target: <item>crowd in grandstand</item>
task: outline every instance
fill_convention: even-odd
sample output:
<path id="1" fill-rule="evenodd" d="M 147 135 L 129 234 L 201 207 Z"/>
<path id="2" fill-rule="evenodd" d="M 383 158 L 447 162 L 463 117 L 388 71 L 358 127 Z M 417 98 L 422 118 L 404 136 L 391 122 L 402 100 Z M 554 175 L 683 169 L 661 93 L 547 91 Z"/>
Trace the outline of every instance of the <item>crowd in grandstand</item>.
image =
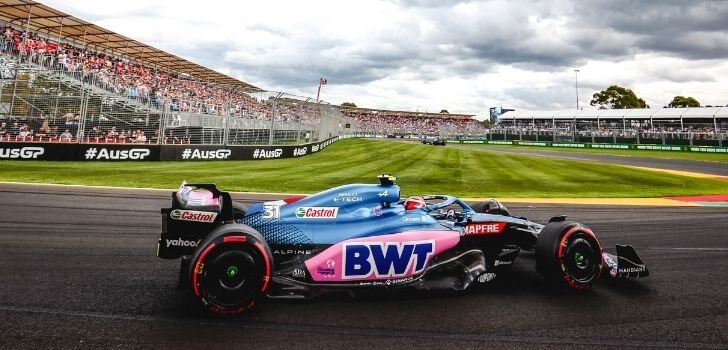
<path id="1" fill-rule="evenodd" d="M 261 100 L 229 86 L 224 86 L 192 80 L 180 75 L 135 63 L 123 58 L 66 43 L 60 43 L 41 37 L 37 34 L 14 29 L 11 25 L 6 25 L 2 27 L 1 48 L 3 55 L 16 56 L 21 62 L 34 64 L 44 68 L 63 71 L 69 75 L 83 82 L 95 85 L 108 91 L 159 108 L 166 108 L 174 112 L 204 113 L 206 114 L 239 116 L 257 119 L 269 119 L 274 117 L 281 121 L 298 121 L 313 125 L 319 121 L 319 114 L 316 108 L 303 106 L 299 103 L 273 103 L 267 100 Z"/>
<path id="2" fill-rule="evenodd" d="M 94 52 L 89 48 L 55 41 L 7 24 L 2 29 L 2 54 L 16 56 L 21 62 L 30 63 L 49 69 L 62 71 L 79 80 L 159 109 L 166 108 L 173 112 L 184 112 L 239 116 L 257 119 L 275 119 L 281 121 L 302 122 L 306 124 L 317 124 L 321 119 L 315 104 L 298 101 L 273 101 L 259 99 L 247 93 L 223 86 L 195 81 L 181 75 L 132 62 L 127 59 L 102 52 Z M 358 113 L 352 115 L 360 126 L 369 131 L 394 130 L 400 131 L 415 130 L 424 133 L 436 133 L 441 129 L 464 131 L 478 129 L 478 125 L 473 120 L 442 117 L 420 117 L 413 114 L 384 112 L 378 115 Z"/>
<path id="3" fill-rule="evenodd" d="M 485 129 L 470 116 L 451 116 L 447 114 L 424 113 L 414 112 L 358 110 L 343 110 L 344 114 L 350 117 L 355 121 L 358 130 L 365 133 L 378 134 L 418 134 L 416 135 L 446 133 L 469 134 L 482 133 Z"/>
<path id="4" fill-rule="evenodd" d="M 164 136 L 160 136 L 160 129 L 124 128 L 118 128 L 114 126 L 105 127 L 99 126 L 87 127 L 85 132 L 79 132 L 79 122 L 77 114 L 70 113 L 69 118 L 48 118 L 44 117 L 24 119 L 10 123 L 6 122 L 0 122 L 0 141 L 13 142 L 76 142 L 80 137 L 82 142 L 101 143 L 150 143 L 183 144 L 190 143 L 191 135 L 189 128 L 180 128 L 176 134 L 174 129 L 167 129 Z"/>
<path id="5" fill-rule="evenodd" d="M 499 134 L 505 133 L 531 135 L 550 135 L 554 133 L 561 135 L 572 134 L 577 134 L 588 137 L 609 137 L 651 139 L 658 139 L 663 137 L 671 139 L 676 138 L 682 139 L 691 138 L 697 140 L 707 140 L 728 139 L 728 130 L 725 126 L 717 129 L 713 124 L 682 124 L 674 122 L 662 124 L 658 121 L 652 123 L 648 121 L 630 120 L 625 124 L 621 122 L 601 122 L 597 124 L 591 121 L 571 122 L 558 122 L 554 125 L 551 121 L 535 122 L 520 122 L 515 124 L 507 123 L 499 123 L 492 126 L 488 132 Z"/>

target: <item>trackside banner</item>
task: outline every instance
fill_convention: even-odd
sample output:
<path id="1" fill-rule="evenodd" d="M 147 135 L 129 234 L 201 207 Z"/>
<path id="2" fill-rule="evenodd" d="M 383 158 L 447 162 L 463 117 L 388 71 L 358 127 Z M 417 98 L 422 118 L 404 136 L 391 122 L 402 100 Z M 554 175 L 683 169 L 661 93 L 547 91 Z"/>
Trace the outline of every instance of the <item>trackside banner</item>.
<path id="1" fill-rule="evenodd" d="M 324 141 L 301 145 L 265 146 L 223 146 L 195 145 L 166 145 L 162 146 L 160 151 L 159 160 L 168 161 L 174 160 L 179 161 L 223 160 L 253 160 L 276 159 L 299 157 L 318 152 L 338 140 L 338 136 Z"/>
<path id="2" fill-rule="evenodd" d="M 104 161 L 155 161 L 159 159 L 160 145 L 120 145 L 98 144 L 80 144 L 78 150 L 78 160 L 87 161 L 101 160 Z"/>
<path id="3" fill-rule="evenodd" d="M 500 141 L 478 140 L 448 140 L 447 143 L 462 144 L 480 144 L 503 145 L 531 146 L 538 147 L 573 148 L 613 149 L 663 151 L 701 152 L 704 153 L 728 153 L 728 147 L 693 146 L 685 145 L 655 145 L 633 144 L 609 144 L 566 142 L 536 141 Z"/>
<path id="4" fill-rule="evenodd" d="M 72 144 L 52 143 L 48 144 L 34 143 L 8 143 L 0 142 L 0 160 L 6 159 L 19 160 L 76 160 L 78 152 L 78 144 Z"/>
<path id="5" fill-rule="evenodd" d="M 231 160 L 258 160 L 300 157 L 318 152 L 338 140 L 338 136 L 324 141 L 300 145 L 268 146 L 221 146 L 199 145 L 156 145 L 134 144 L 73 144 L 51 143 L 10 143 L 0 142 L 0 160 L 20 160 L 85 161 L 186 161 Z"/>

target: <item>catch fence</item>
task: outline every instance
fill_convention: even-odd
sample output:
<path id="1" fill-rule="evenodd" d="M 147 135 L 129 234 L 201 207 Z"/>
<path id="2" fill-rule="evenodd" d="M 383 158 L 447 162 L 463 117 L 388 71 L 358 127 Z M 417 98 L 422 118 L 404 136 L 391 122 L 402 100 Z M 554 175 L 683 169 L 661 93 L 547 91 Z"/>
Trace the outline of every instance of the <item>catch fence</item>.
<path id="1" fill-rule="evenodd" d="M 270 145 L 291 145 L 311 143 L 347 134 L 354 128 L 354 121 L 339 112 L 336 106 L 309 98 L 282 93 L 261 91 L 244 92 L 232 87 L 180 80 L 169 83 L 173 90 L 176 84 L 189 87 L 184 94 L 170 94 L 166 92 L 141 90 L 124 85 L 101 73 L 63 70 L 51 60 L 40 58 L 24 61 L 5 56 L 0 59 L 0 142 L 39 142 L 129 144 Z"/>

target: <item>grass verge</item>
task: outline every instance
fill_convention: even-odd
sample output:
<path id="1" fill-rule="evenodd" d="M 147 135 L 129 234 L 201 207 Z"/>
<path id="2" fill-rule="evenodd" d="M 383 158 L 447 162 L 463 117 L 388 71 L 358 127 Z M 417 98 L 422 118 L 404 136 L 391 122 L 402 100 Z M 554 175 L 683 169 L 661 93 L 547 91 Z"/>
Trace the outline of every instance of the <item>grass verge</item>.
<path id="1" fill-rule="evenodd" d="M 662 151 L 634 150 L 604 149 L 584 148 L 585 149 L 575 148 L 562 148 L 546 147 L 524 146 L 501 145 L 481 144 L 456 144 L 451 146 L 463 149 L 472 149 L 483 148 L 525 150 L 537 151 L 554 152 L 585 153 L 590 154 L 604 154 L 631 157 L 642 157 L 662 159 L 677 159 L 728 163 L 728 154 L 694 152 Z"/>
<path id="2" fill-rule="evenodd" d="M 460 196 L 479 197 L 491 196 L 496 197 L 653 197 L 728 193 L 728 181 L 694 178 L 605 164 L 597 166 L 593 163 L 490 153 L 443 147 L 369 140 L 346 139 L 335 143 L 322 152 L 301 158 L 259 161 L 178 162 L 61 162 L 39 161 L 0 161 L 0 181 L 51 183 L 133 187 L 176 188 L 183 179 L 192 182 L 214 182 L 221 188 L 228 191 L 310 193 L 346 183 L 376 183 L 376 174 L 385 173 L 396 175 L 405 195 L 420 193 L 446 193 Z"/>

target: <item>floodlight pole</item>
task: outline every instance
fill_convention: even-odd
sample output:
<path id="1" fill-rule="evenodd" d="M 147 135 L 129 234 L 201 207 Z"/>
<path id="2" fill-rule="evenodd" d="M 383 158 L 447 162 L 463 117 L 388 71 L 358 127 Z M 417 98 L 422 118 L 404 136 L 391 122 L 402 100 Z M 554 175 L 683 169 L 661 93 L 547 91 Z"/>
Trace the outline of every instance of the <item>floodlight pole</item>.
<path id="1" fill-rule="evenodd" d="M 322 86 L 323 85 L 327 84 L 327 79 L 324 79 L 322 76 L 319 81 L 319 82 L 316 99 L 316 101 L 317 105 L 320 101 L 320 94 Z"/>
<path id="2" fill-rule="evenodd" d="M 574 69 L 575 75 L 575 81 L 576 99 L 576 109 L 579 110 L 579 99 L 578 80 L 578 74 L 580 70 L 578 69 Z"/>

